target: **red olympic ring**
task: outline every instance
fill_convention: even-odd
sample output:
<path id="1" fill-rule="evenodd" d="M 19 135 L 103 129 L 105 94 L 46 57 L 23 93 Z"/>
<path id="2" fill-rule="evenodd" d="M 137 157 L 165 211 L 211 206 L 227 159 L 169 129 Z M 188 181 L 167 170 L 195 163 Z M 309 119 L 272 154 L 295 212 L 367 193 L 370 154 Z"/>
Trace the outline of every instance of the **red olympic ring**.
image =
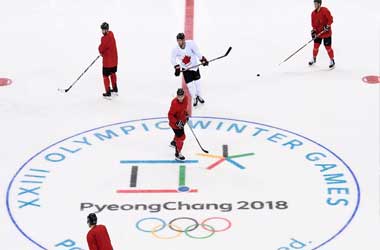
<path id="1" fill-rule="evenodd" d="M 208 231 L 218 232 L 222 232 L 228 230 L 232 225 L 231 221 L 225 218 L 221 217 L 211 217 L 209 218 L 208 218 L 201 222 L 200 224 L 202 228 Z M 222 220 L 223 220 L 227 222 L 227 227 L 223 229 L 216 230 L 216 229 L 211 230 L 207 229 L 208 228 L 203 225 L 209 225 L 205 222 L 212 220 L 217 220 L 215 219 Z"/>

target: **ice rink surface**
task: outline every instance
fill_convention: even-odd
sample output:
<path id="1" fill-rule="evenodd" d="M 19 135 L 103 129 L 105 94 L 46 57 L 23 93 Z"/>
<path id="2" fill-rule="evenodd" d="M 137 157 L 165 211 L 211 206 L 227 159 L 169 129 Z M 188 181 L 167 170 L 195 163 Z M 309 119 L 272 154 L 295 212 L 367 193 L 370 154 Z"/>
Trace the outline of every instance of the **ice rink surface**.
<path id="1" fill-rule="evenodd" d="M 322 1 L 334 17 L 333 34 L 336 68 L 328 71 L 329 58 L 321 45 L 317 64 L 311 68 L 307 64 L 312 54 L 312 43 L 282 66 L 277 65 L 310 39 L 312 1 L 194 0 L 194 38 L 203 54 L 210 59 L 223 54 L 229 46 L 233 47 L 230 56 L 201 68 L 204 105 L 193 109 L 190 125 L 210 154 L 203 155 L 188 128 L 183 153 L 190 161 L 182 164 L 173 163 L 173 150 L 167 146 L 172 138 L 172 131 L 167 129 L 166 118 L 170 103 L 182 79 L 174 77 L 170 56 L 178 32 L 184 31 L 186 0 L 94 1 L 1 1 L 0 77 L 12 79 L 12 85 L 0 86 L 0 184 L 0 242 L 5 250 L 54 249 L 88 249 L 86 241 L 86 215 L 97 211 L 99 223 L 107 226 L 115 250 L 128 249 L 231 249 L 288 250 L 292 249 L 315 250 L 379 249 L 380 209 L 380 148 L 379 141 L 380 85 L 363 83 L 362 76 L 380 74 L 380 2 L 374 0 L 352 1 Z M 68 93 L 59 93 L 57 88 L 67 88 L 96 57 L 101 36 L 100 23 L 108 21 L 115 35 L 119 56 L 118 74 L 119 96 L 110 100 L 102 99 L 103 87 L 100 60 L 93 66 Z M 177 191 L 182 186 L 192 188 L 192 192 Z"/>

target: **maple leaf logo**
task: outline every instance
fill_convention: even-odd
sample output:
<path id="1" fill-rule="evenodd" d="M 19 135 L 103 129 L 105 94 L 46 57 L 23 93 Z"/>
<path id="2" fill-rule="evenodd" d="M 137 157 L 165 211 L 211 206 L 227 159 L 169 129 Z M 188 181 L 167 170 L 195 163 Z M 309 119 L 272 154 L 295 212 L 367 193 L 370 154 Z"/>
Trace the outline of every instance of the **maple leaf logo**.
<path id="1" fill-rule="evenodd" d="M 184 59 L 183 57 L 182 61 L 186 66 L 189 62 L 190 64 L 191 58 L 191 57 L 186 55 L 185 57 L 184 55 Z"/>

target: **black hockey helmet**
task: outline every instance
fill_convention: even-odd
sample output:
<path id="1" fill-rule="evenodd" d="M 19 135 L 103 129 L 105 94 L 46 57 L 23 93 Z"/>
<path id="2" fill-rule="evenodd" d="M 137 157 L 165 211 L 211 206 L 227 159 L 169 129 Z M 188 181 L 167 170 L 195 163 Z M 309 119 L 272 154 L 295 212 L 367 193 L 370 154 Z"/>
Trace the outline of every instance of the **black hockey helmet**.
<path id="1" fill-rule="evenodd" d="M 177 40 L 184 40 L 185 38 L 185 34 L 183 33 L 178 33 L 176 37 Z"/>
<path id="2" fill-rule="evenodd" d="M 87 217 L 87 223 L 89 226 L 94 225 L 98 224 L 97 223 L 97 217 L 95 213 L 90 213 Z"/>
<path id="3" fill-rule="evenodd" d="M 102 30 L 109 30 L 109 24 L 107 22 L 103 22 L 100 27 L 101 27 Z"/>
<path id="4" fill-rule="evenodd" d="M 177 96 L 183 96 L 184 94 L 184 90 L 182 88 L 178 88 L 177 92 Z"/>
<path id="5" fill-rule="evenodd" d="M 322 4 L 322 0 L 314 0 L 314 3 L 319 3 L 321 5 Z"/>

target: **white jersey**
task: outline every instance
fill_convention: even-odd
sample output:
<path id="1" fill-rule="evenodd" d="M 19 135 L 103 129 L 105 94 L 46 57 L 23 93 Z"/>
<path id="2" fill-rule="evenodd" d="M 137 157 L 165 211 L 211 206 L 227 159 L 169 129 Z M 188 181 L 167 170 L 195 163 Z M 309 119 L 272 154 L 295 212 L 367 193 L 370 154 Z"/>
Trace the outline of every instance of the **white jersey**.
<path id="1" fill-rule="evenodd" d="M 199 61 L 202 57 L 197 46 L 194 41 L 190 40 L 186 40 L 185 43 L 185 48 L 183 49 L 178 46 L 178 45 L 173 49 L 172 54 L 171 62 L 174 66 L 179 64 L 181 67 L 185 69 L 195 65 L 199 64 L 198 59 Z M 189 69 L 194 71 L 198 70 L 198 67 L 194 67 L 196 68 Z"/>

